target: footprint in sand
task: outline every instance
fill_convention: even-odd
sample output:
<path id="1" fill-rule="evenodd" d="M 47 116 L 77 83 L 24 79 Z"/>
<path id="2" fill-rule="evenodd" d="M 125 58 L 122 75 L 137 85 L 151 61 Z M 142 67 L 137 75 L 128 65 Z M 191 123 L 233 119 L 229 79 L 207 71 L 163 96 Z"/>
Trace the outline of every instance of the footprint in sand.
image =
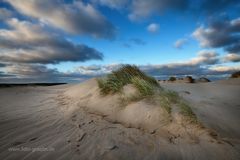
<path id="1" fill-rule="evenodd" d="M 39 138 L 37 137 L 33 137 L 35 138 L 32 138 L 28 141 L 33 141 Z"/>
<path id="2" fill-rule="evenodd" d="M 72 120 L 74 123 L 77 119 L 77 115 L 73 115 L 72 118 Z"/>
<path id="3" fill-rule="evenodd" d="M 19 141 L 15 141 L 17 142 L 13 142 L 12 145 L 13 146 L 17 146 L 22 144 L 26 142 Z"/>
<path id="4" fill-rule="evenodd" d="M 188 91 L 181 91 L 185 94 L 189 94 L 187 95 L 192 94 Z"/>
<path id="5" fill-rule="evenodd" d="M 76 141 L 81 142 L 83 140 L 86 135 L 86 133 L 81 133 L 83 134 L 79 135 L 79 139 Z"/>

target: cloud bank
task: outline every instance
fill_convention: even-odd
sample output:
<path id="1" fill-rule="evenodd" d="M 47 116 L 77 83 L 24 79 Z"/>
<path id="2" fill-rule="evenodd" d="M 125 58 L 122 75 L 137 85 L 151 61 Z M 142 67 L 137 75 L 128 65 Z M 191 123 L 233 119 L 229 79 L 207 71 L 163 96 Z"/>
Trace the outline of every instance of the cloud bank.
<path id="1" fill-rule="evenodd" d="M 42 22 L 63 30 L 70 33 L 77 34 L 90 35 L 94 37 L 111 39 L 115 37 L 115 27 L 98 11 L 90 4 L 86 4 L 81 1 L 74 1 L 71 3 L 63 3 L 63 1 L 57 0 L 26 0 L 22 1 L 16 0 L 4 0 L 9 3 L 18 11 L 23 14 L 37 19 Z"/>
<path id="2" fill-rule="evenodd" d="M 44 64 L 53 63 L 57 63 L 69 61 L 85 61 L 94 59 L 97 60 L 101 60 L 103 57 L 102 53 L 92 48 L 82 44 L 75 44 L 67 40 L 63 37 L 55 33 L 50 33 L 52 32 L 46 30 L 43 26 L 26 21 L 20 21 L 14 18 L 7 21 L 7 23 L 11 29 L 0 29 L 0 48 L 3 50 L 0 53 L 0 57 L 1 61 L 7 62 L 26 63 L 39 63 Z"/>
<path id="3" fill-rule="evenodd" d="M 176 63 L 160 64 L 138 65 L 139 68 L 148 74 L 155 77 L 159 79 L 167 79 L 171 76 L 183 76 L 190 75 L 196 77 L 201 77 L 203 76 L 208 78 L 213 79 L 219 78 L 219 76 L 228 76 L 232 73 L 236 71 L 240 70 L 240 66 L 231 67 L 222 65 L 220 61 L 232 61 L 236 59 L 229 57 L 222 57 L 214 51 L 210 50 L 204 50 L 197 53 L 197 56 L 187 61 L 180 62 Z M 8 72 L 3 74 L 8 81 L 9 82 L 53 82 L 77 82 L 81 81 L 98 76 L 102 76 L 112 72 L 114 70 L 120 68 L 123 64 L 116 63 L 116 64 L 97 65 L 81 66 L 77 67 L 70 71 L 66 72 L 60 72 L 55 69 L 48 69 L 45 65 L 19 64 L 9 64 L 4 66 L 7 71 Z M 3 77 L 0 81 L 5 81 Z"/>
<path id="4" fill-rule="evenodd" d="M 240 30 L 240 18 L 236 18 L 238 19 L 228 20 L 230 19 L 215 20 L 211 22 L 210 23 L 208 27 L 200 27 L 195 30 L 192 35 L 199 41 L 201 47 L 210 48 L 219 48 L 223 47 L 227 51 L 231 52 L 240 53 L 240 34 L 239 36 Z"/>

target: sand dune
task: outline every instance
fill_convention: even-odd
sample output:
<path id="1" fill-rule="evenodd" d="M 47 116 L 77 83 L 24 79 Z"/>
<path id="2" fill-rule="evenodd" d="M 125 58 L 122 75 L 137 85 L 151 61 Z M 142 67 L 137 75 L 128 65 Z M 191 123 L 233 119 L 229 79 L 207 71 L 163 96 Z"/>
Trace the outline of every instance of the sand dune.
<path id="1" fill-rule="evenodd" d="M 203 83 L 199 84 L 167 83 L 161 84 L 164 88 L 177 91 L 184 98 L 190 103 L 192 108 L 202 125 L 192 124 L 186 122 L 178 113 L 177 108 L 173 108 L 172 119 L 166 116 L 165 111 L 158 107 L 146 101 L 141 101 L 134 103 L 127 104 L 123 106 L 118 104 L 124 104 L 124 98 L 119 95 L 107 96 L 103 97 L 99 93 L 96 81 L 97 80 L 93 79 L 86 82 L 75 85 L 67 85 L 44 87 L 23 87 L 1 88 L 0 93 L 0 159 L 101 159 L 190 159 L 218 159 L 239 159 L 240 155 L 240 129 L 239 125 L 240 119 L 240 105 L 239 101 L 240 89 L 240 79 L 231 80 L 219 82 Z M 134 89 L 130 86 L 124 89 L 125 95 L 134 94 Z"/>

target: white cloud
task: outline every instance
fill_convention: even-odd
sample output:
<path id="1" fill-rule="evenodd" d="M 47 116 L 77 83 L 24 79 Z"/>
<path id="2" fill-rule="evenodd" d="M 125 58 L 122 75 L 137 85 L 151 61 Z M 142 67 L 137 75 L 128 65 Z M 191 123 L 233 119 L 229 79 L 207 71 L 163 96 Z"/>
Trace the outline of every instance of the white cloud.
<path id="1" fill-rule="evenodd" d="M 181 49 L 183 46 L 184 45 L 187 43 L 188 39 L 184 38 L 183 39 L 179 39 L 174 43 L 174 47 L 178 49 Z"/>
<path id="2" fill-rule="evenodd" d="M 152 23 L 147 26 L 147 30 L 152 33 L 155 33 L 159 31 L 159 25 L 155 23 Z"/>
<path id="3" fill-rule="evenodd" d="M 86 4 L 81 1 L 75 1 L 71 4 L 63 3 L 63 1 L 57 0 L 54 1 L 50 0 L 26 0 L 22 1 L 18 0 L 5 0 L 8 2 L 21 13 L 26 15 L 32 17 L 36 18 L 45 23 L 51 25 L 55 27 L 74 34 L 79 34 L 90 35 L 94 37 L 105 38 L 109 39 L 114 38 L 115 34 L 115 29 L 113 25 L 98 11 L 90 4 Z"/>

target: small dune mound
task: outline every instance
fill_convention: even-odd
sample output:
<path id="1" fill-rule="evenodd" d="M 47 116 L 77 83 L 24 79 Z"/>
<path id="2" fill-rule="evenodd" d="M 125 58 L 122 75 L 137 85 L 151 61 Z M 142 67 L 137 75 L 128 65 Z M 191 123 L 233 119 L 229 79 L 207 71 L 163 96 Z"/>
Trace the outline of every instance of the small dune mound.
<path id="1" fill-rule="evenodd" d="M 174 76 L 170 77 L 169 77 L 168 81 L 173 82 L 177 80 L 176 77 L 172 77 Z"/>
<path id="2" fill-rule="evenodd" d="M 195 81 L 191 76 L 187 76 L 183 79 L 185 83 L 194 83 Z"/>
<path id="3" fill-rule="evenodd" d="M 164 90 L 155 79 L 146 75 L 135 66 L 126 65 L 119 69 L 104 77 L 96 79 L 92 79 L 88 81 L 72 87 L 68 89 L 65 95 L 71 98 L 72 103 L 75 103 L 77 107 L 81 107 L 90 113 L 100 115 L 110 122 L 119 123 L 127 127 L 132 127 L 147 131 L 151 133 L 157 133 L 163 135 L 168 135 L 177 131 L 183 138 L 190 139 L 189 134 L 195 134 L 191 137 L 199 137 L 197 136 L 204 133 L 208 134 L 207 130 L 204 130 L 188 103 L 184 100 L 175 92 Z M 73 112 L 75 109 L 69 109 Z"/>
<path id="4" fill-rule="evenodd" d="M 210 80 L 204 77 L 202 77 L 196 80 L 197 83 L 201 83 L 212 82 Z"/>
<path id="5" fill-rule="evenodd" d="M 231 74 L 231 78 L 240 78 L 240 71 L 236 71 L 238 72 L 235 72 Z"/>
<path id="6" fill-rule="evenodd" d="M 187 76 L 183 78 L 169 77 L 168 82 L 185 83 L 195 83 L 195 78 L 194 80 L 191 76 Z"/>

